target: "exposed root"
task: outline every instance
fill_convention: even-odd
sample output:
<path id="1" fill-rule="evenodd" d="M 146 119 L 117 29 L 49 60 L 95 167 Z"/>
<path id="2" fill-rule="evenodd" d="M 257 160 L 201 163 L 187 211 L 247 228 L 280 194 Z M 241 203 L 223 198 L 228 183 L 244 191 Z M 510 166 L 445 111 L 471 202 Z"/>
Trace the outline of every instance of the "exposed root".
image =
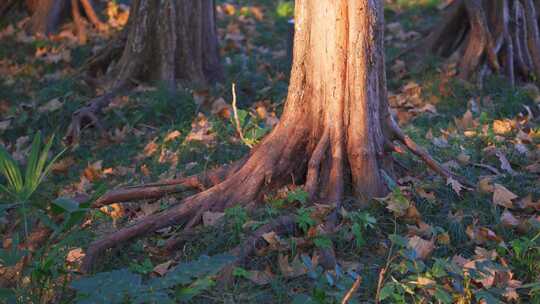
<path id="1" fill-rule="evenodd" d="M 219 167 L 212 170 L 188 177 L 177 179 L 163 181 L 159 183 L 155 183 L 124 188 L 111 191 L 102 196 L 93 204 L 92 208 L 100 208 L 111 204 L 132 201 L 148 199 L 158 199 L 170 194 L 181 193 L 186 191 L 195 190 L 203 191 L 208 188 L 218 184 L 238 170 L 244 163 L 246 159 L 242 159 L 229 165 Z"/>
<path id="2" fill-rule="evenodd" d="M 469 187 L 475 187 L 461 177 L 456 175 L 436 161 L 426 150 L 417 144 L 399 128 L 399 126 L 392 120 L 390 124 L 393 134 L 397 140 L 406 146 L 408 150 L 421 159 L 428 167 L 441 176 L 445 179 L 445 181 L 452 179 L 456 180 Z"/>
<path id="3" fill-rule="evenodd" d="M 115 97 L 123 91 L 124 86 L 120 86 L 108 93 L 93 99 L 88 102 L 86 106 L 73 113 L 71 123 L 63 140 L 70 145 L 78 143 L 80 139 L 81 132 L 85 127 L 90 126 L 96 127 L 100 132 L 102 136 L 106 137 L 107 133 L 97 116 L 111 101 Z"/>

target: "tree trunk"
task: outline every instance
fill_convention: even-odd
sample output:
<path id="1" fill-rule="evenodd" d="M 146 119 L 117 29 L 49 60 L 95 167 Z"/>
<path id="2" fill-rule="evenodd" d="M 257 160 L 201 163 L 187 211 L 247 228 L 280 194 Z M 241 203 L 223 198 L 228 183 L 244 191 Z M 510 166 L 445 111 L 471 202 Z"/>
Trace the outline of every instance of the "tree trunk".
<path id="1" fill-rule="evenodd" d="M 213 0 L 176 0 L 172 1 L 134 0 L 126 29 L 100 53 L 90 59 L 85 68 L 93 72 L 101 70 L 110 71 L 104 82 L 109 86 L 111 92 L 120 92 L 135 80 L 164 84 L 171 90 L 175 90 L 177 81 L 204 86 L 215 83 L 223 78 L 219 55 L 218 40 L 215 19 L 215 8 Z M 83 108 L 73 114 L 72 121 L 65 138 L 68 143 L 78 142 L 81 128 L 87 123 L 101 128 L 97 116 L 116 94 L 106 94 L 92 100 Z"/>
<path id="2" fill-rule="evenodd" d="M 441 167 L 398 130 L 389 112 L 387 98 L 383 44 L 383 1 L 365 0 L 296 0 L 294 56 L 288 96 L 280 123 L 247 157 L 223 171 L 213 171 L 199 179 L 189 178 L 163 184 L 168 193 L 198 185 L 208 186 L 207 180 L 211 179 L 210 188 L 196 195 L 184 199 L 181 203 L 162 213 L 150 216 L 91 245 L 87 252 L 83 269 L 88 270 L 97 254 L 106 249 L 141 235 L 171 225 L 182 224 L 187 231 L 199 223 L 205 210 L 220 211 L 238 204 L 247 205 L 262 198 L 263 193 L 292 182 L 303 183 L 312 201 L 328 203 L 338 207 L 347 195 L 365 204 L 369 198 L 384 196 L 388 191 L 383 175 L 392 175 L 391 140 L 400 140 L 447 178 L 453 176 Z M 119 198 L 134 198 L 133 188 L 125 191 L 117 191 L 99 200 L 100 206 Z M 160 192 L 158 187 L 141 187 L 140 197 L 156 197 Z M 337 217 L 336 211 L 328 220 L 327 230 L 331 231 L 335 228 Z M 183 185 L 175 189 L 171 188 L 172 184 Z"/>
<path id="3" fill-rule="evenodd" d="M 464 79 L 469 79 L 476 74 L 482 79 L 488 72 L 505 74 L 513 85 L 517 79 L 527 80 L 540 77 L 540 39 L 538 27 L 538 11 L 539 1 L 529 0 L 455 0 L 446 10 L 443 20 L 421 44 L 418 50 L 424 50 L 440 56 L 448 57 L 458 62 L 459 76 Z"/>
<path id="4" fill-rule="evenodd" d="M 133 78 L 150 81 L 159 81 L 173 86 L 177 80 L 202 84 L 212 83 L 222 78 L 222 72 L 220 64 L 217 34 L 215 20 L 214 0 L 202 0 L 198 1 L 184 0 L 167 1 L 163 3 L 149 0 L 138 0 L 133 2 L 128 29 L 128 34 L 123 53 L 114 71 L 115 87 Z"/>

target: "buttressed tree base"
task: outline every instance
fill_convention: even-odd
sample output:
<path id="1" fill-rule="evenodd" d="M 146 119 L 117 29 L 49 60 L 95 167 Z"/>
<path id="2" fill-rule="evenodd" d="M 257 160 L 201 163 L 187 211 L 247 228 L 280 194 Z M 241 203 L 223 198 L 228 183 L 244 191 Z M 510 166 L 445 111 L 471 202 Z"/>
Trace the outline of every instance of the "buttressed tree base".
<path id="1" fill-rule="evenodd" d="M 423 150 L 402 133 L 394 122 L 388 109 L 383 46 L 383 1 L 361 0 L 323 0 L 319 1 L 297 0 L 296 5 L 296 34 L 294 44 L 294 58 L 288 96 L 280 123 L 249 155 L 233 164 L 197 176 L 111 192 L 97 201 L 94 207 L 102 207 L 110 203 L 138 199 L 157 198 L 166 194 L 179 193 L 189 189 L 201 189 L 198 194 L 184 198 L 180 203 L 161 213 L 149 216 L 90 245 L 84 259 L 83 270 L 90 270 L 97 256 L 107 249 L 148 233 L 173 225 L 182 225 L 185 233 L 201 222 L 202 214 L 207 211 L 219 212 L 236 205 L 247 205 L 260 200 L 264 193 L 290 183 L 303 184 L 312 201 L 326 203 L 337 207 L 327 220 L 326 229 L 330 234 L 337 225 L 339 205 L 347 195 L 364 202 L 371 198 L 383 196 L 389 191 L 383 175 L 393 175 L 391 152 L 395 149 L 395 141 L 403 144 L 445 178 L 450 179 L 455 177 L 435 161 Z M 278 227 L 291 224 L 291 219 L 285 216 L 269 226 L 262 226 L 262 231 L 268 230 L 271 225 L 274 231 L 284 231 Z M 256 242 L 251 238 L 234 252 L 250 253 Z M 171 250 L 175 244 L 174 238 L 167 245 Z M 260 235 L 261 229 L 254 236 Z"/>
<path id="2" fill-rule="evenodd" d="M 456 0 L 448 7 L 443 20 L 420 45 L 417 49 L 427 51 L 440 56 L 449 57 L 453 61 L 457 61 L 459 76 L 464 79 L 469 79 L 474 75 L 478 75 L 481 81 L 488 73 L 493 73 L 506 75 L 511 83 L 515 85 L 516 79 L 527 80 L 540 77 L 540 38 L 538 20 L 538 10 L 540 2 L 532 0 Z"/>

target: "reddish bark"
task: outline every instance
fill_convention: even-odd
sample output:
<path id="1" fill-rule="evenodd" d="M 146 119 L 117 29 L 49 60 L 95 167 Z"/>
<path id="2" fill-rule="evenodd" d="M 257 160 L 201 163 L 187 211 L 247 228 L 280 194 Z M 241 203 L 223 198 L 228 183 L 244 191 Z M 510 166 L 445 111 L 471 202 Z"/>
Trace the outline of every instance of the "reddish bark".
<path id="1" fill-rule="evenodd" d="M 296 5 L 296 32 L 294 44 L 294 58 L 288 97 L 280 123 L 259 145 L 254 148 L 246 159 L 228 170 L 223 179 L 212 187 L 186 199 L 164 212 L 149 216 L 90 245 L 83 266 L 84 270 L 89 270 L 98 254 L 109 248 L 137 237 L 171 225 L 183 225 L 186 232 L 199 223 L 204 211 L 221 211 L 235 205 L 246 205 L 260 199 L 263 193 L 294 181 L 303 181 L 312 201 L 325 202 L 339 207 L 345 196 L 351 196 L 364 203 L 371 198 L 385 195 L 388 190 L 383 177 L 386 173 L 392 176 L 392 159 L 386 143 L 396 140 L 403 143 L 444 176 L 448 178 L 452 176 L 398 129 L 388 110 L 383 45 L 383 1 L 363 0 L 297 0 Z M 336 227 L 337 214 L 333 213 L 325 224 L 329 233 Z M 141 196 L 146 192 L 142 187 Z M 333 254 L 330 249 L 326 254 Z"/>

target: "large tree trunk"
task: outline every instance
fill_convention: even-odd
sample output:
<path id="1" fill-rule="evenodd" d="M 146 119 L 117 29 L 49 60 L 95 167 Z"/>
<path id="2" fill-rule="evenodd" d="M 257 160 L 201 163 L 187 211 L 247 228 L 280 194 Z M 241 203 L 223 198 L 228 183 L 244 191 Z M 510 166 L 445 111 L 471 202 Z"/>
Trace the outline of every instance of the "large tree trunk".
<path id="1" fill-rule="evenodd" d="M 95 72 L 96 68 L 110 72 L 105 78 L 105 83 L 111 88 L 111 92 L 120 92 L 134 80 L 138 83 L 142 81 L 165 84 L 172 91 L 176 86 L 177 81 L 204 86 L 214 83 L 222 79 L 223 75 L 219 55 L 218 40 L 215 19 L 215 8 L 213 0 L 174 0 L 169 1 L 141 0 L 135 0 L 132 5 L 129 21 L 126 29 L 100 53 L 90 60 L 86 67 Z M 116 94 L 106 94 L 88 102 L 87 106 L 74 113 L 72 121 L 66 136 L 68 142 L 77 142 L 79 138 L 81 129 L 86 122 L 101 128 L 96 115 L 105 107 Z"/>
<path id="2" fill-rule="evenodd" d="M 458 61 L 459 76 L 464 79 L 469 79 L 474 75 L 478 75 L 481 80 L 489 72 L 505 74 L 513 85 L 517 79 L 527 80 L 540 77 L 540 39 L 538 27 L 538 8 L 540 1 L 528 0 L 455 0 L 446 10 L 443 20 L 420 45 L 419 50 L 425 50 L 437 55 L 448 57 L 453 61 Z"/>
<path id="3" fill-rule="evenodd" d="M 84 268 L 88 270 L 97 254 L 106 249 L 138 236 L 170 225 L 183 224 L 187 230 L 200 222 L 203 211 L 221 211 L 236 204 L 245 205 L 260 199 L 265 192 L 292 182 L 303 183 L 312 201 L 323 202 L 338 206 L 346 196 L 351 196 L 364 203 L 370 198 L 385 195 L 388 190 L 383 175 L 392 173 L 392 158 L 389 150 L 392 139 L 399 139 L 449 179 L 452 175 L 440 167 L 397 129 L 388 110 L 383 45 L 383 1 L 365 0 L 297 0 L 293 66 L 288 96 L 280 123 L 246 158 L 225 169 L 219 169 L 199 178 L 195 177 L 139 189 L 113 192 L 99 200 L 96 206 L 126 199 L 156 197 L 165 193 L 173 193 L 192 187 L 213 186 L 199 194 L 184 199 L 181 203 L 162 213 L 148 217 L 91 245 L 87 252 Z M 335 226 L 338 213 L 333 213 L 326 228 L 331 231 Z"/>

